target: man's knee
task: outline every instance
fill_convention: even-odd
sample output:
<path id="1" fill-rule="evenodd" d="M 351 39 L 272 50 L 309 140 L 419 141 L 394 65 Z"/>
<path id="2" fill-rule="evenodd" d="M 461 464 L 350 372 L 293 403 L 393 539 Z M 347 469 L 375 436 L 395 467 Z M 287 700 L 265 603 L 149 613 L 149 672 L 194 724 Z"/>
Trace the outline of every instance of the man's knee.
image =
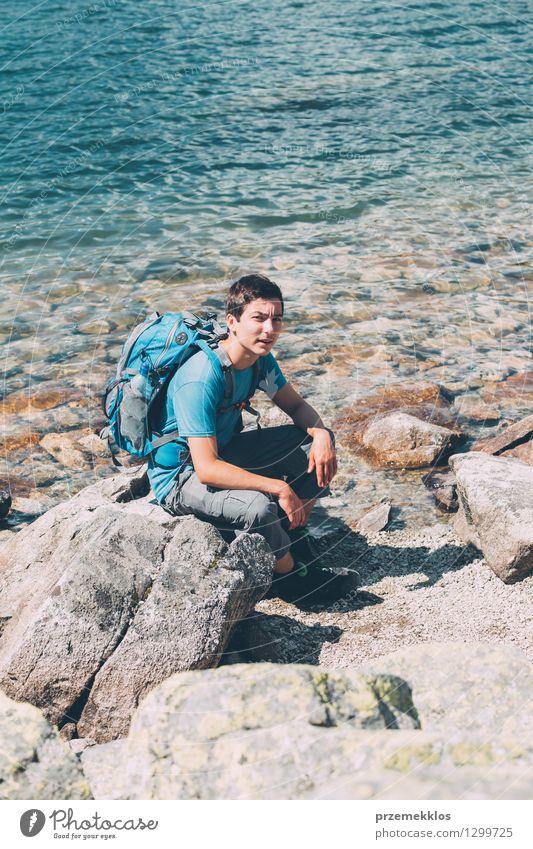
<path id="1" fill-rule="evenodd" d="M 279 516 L 276 503 L 271 500 L 265 493 L 258 493 L 249 506 L 246 512 L 246 523 L 247 527 L 260 527 L 267 526 L 279 520 Z"/>

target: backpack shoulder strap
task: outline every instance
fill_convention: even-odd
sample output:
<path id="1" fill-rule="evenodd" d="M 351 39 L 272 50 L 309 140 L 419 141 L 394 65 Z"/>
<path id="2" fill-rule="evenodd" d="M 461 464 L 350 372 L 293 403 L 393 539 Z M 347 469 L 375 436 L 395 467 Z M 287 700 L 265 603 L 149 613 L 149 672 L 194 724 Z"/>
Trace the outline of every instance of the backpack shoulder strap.
<path id="1" fill-rule="evenodd" d="M 215 366 L 219 365 L 223 374 L 225 383 L 224 392 L 224 402 L 228 404 L 235 391 L 235 381 L 231 359 L 229 357 L 226 351 L 218 344 L 214 346 L 208 344 L 205 340 L 197 339 L 195 344 L 206 354 L 209 359 Z"/>

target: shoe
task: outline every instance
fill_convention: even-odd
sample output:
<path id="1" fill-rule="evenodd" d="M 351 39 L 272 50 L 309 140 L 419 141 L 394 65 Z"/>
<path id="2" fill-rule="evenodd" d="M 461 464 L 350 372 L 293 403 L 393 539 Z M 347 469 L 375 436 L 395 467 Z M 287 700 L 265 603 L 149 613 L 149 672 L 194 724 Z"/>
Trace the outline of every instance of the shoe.
<path id="1" fill-rule="evenodd" d="M 320 555 L 315 546 L 313 538 L 307 527 L 291 529 L 288 533 L 291 543 L 290 551 L 295 561 L 301 564 L 311 565 L 319 562 Z"/>
<path id="2" fill-rule="evenodd" d="M 290 601 L 298 601 L 312 604 L 337 600 L 354 591 L 360 584 L 359 575 L 355 570 L 338 572 L 319 564 L 319 555 L 313 545 L 311 536 L 307 530 L 302 528 L 288 532 L 291 539 L 291 549 L 295 562 L 295 568 L 290 572 L 274 576 L 268 597 L 277 597 Z"/>

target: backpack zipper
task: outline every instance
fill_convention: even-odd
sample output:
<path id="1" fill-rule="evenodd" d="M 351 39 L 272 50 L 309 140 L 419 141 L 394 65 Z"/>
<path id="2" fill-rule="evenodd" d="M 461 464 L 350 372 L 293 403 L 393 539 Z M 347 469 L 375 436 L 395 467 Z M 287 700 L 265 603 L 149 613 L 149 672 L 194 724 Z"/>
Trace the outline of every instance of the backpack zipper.
<path id="1" fill-rule="evenodd" d="M 154 365 L 154 371 L 157 371 L 159 363 L 166 354 L 170 346 L 175 332 L 180 323 L 178 319 L 172 327 L 169 333 L 163 350 L 158 357 Z"/>

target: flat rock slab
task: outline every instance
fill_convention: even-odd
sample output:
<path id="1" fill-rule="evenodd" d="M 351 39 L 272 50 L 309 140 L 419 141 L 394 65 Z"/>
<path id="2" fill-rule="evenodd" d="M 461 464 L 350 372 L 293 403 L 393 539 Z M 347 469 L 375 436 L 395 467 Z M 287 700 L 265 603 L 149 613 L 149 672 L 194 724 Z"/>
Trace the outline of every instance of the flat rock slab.
<path id="1" fill-rule="evenodd" d="M 533 434 L 533 415 L 524 418 L 508 426 L 503 429 L 493 437 L 486 439 L 477 440 L 471 447 L 471 451 L 481 451 L 491 454 L 498 455 L 507 450 L 513 449 L 519 444 L 524 444 L 531 441 Z"/>
<path id="2" fill-rule="evenodd" d="M 242 535 L 229 548 L 212 526 L 193 517 L 173 517 L 145 497 L 146 472 L 133 470 L 87 488 L 72 499 L 48 511 L 2 548 L 0 559 L 2 582 L 0 593 L 0 685 L 10 697 L 39 706 L 51 722 L 65 727 L 65 734 L 78 733 L 102 743 L 127 732 L 132 711 L 151 688 L 176 671 L 216 666 L 236 622 L 250 611 L 270 586 L 274 558 L 261 535 Z"/>
<path id="3" fill-rule="evenodd" d="M 471 452 L 450 457 L 450 464 L 456 476 L 458 496 L 462 511 L 456 530 L 467 543 L 475 540 L 493 572 L 506 583 L 514 583 L 533 573 L 533 468 L 515 459 L 490 456 L 480 452 Z"/>
<path id="4" fill-rule="evenodd" d="M 11 700 L 0 691 L 0 799 L 91 799 L 89 787 L 76 757 L 61 740 L 57 732 L 44 717 L 41 711 L 27 703 L 21 704 Z"/>
<path id="5" fill-rule="evenodd" d="M 81 762 L 96 799 L 286 799 L 355 798 L 528 798 L 533 748 L 521 738 L 482 731 L 419 730 L 409 691 L 400 677 L 348 669 L 334 672 L 310 665 L 241 665 L 173 676 L 151 692 L 135 713 L 128 738 L 84 750 Z M 439 796 L 441 783 L 447 795 Z"/>
<path id="6" fill-rule="evenodd" d="M 358 520 L 355 525 L 355 529 L 360 532 L 366 534 L 376 533 L 385 529 L 389 521 L 392 506 L 389 500 L 385 499 L 375 505 L 362 516 Z"/>
<path id="7" fill-rule="evenodd" d="M 478 731 L 482 727 L 485 734 L 501 735 L 518 740 L 533 736 L 533 706 L 530 701 L 533 690 L 533 666 L 518 649 L 484 644 L 469 644 L 458 642 L 444 643 L 427 643 L 405 647 L 381 657 L 372 663 L 370 669 L 395 675 L 407 681 L 411 688 L 422 728 L 429 731 L 438 731 L 445 727 L 450 731 Z"/>

